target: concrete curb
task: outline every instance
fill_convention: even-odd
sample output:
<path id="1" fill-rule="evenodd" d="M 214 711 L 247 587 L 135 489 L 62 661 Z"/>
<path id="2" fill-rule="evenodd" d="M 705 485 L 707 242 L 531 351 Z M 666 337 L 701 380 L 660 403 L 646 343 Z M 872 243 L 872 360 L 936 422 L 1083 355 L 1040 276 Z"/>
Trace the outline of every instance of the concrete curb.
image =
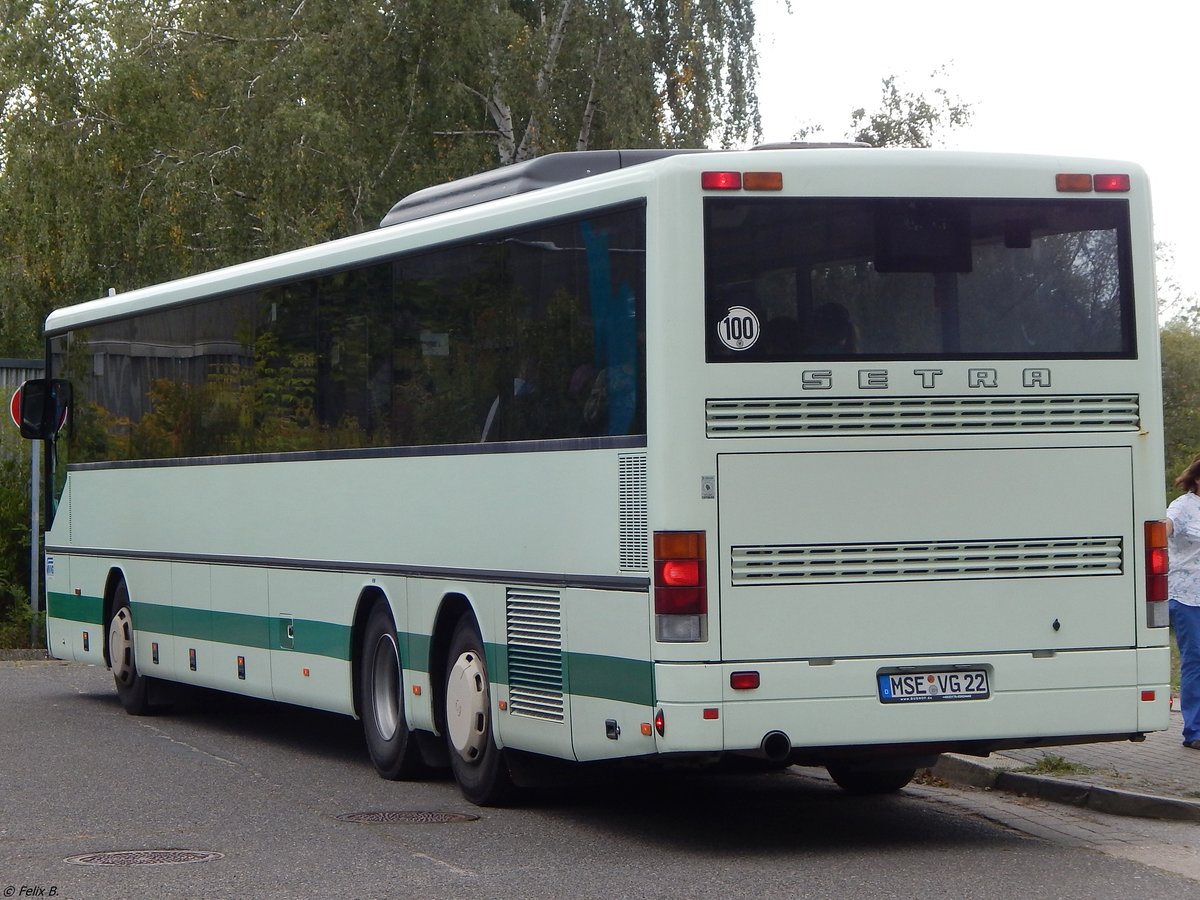
<path id="1" fill-rule="evenodd" d="M 50 658 L 47 651 L 43 649 L 0 649 L 0 661 L 31 660 L 46 660 Z"/>
<path id="2" fill-rule="evenodd" d="M 1111 814 L 1146 818 L 1200 822 L 1200 801 L 1166 797 L 1106 787 L 1065 779 L 1014 771 L 1003 763 L 976 759 L 945 753 L 931 772 L 937 777 L 949 782 L 1027 796 L 1077 806 Z"/>

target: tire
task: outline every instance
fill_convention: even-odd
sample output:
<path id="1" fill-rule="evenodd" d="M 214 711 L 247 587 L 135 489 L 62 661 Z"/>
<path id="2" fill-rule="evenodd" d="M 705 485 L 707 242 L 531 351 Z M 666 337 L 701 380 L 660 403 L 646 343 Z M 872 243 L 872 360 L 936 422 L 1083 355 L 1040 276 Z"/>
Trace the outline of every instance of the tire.
<path id="1" fill-rule="evenodd" d="M 509 802 L 514 792 L 513 783 L 501 750 L 496 745 L 494 738 L 487 663 L 479 630 L 470 616 L 464 616 L 455 627 L 447 655 L 446 678 L 443 693 L 445 733 L 452 771 L 464 797 L 478 806 L 497 806 Z"/>
<path id="2" fill-rule="evenodd" d="M 151 679 L 138 673 L 136 661 L 134 627 L 127 585 L 122 578 L 115 588 L 113 602 L 113 614 L 108 627 L 108 654 L 117 693 L 124 709 L 131 715 L 142 716 L 150 714 L 153 710 L 150 698 Z"/>
<path id="3" fill-rule="evenodd" d="M 359 707 L 365 739 L 372 762 L 380 776 L 390 780 L 413 779 L 424 772 L 418 745 L 405 719 L 402 669 L 396 639 L 395 625 L 386 605 L 378 602 L 368 618 L 359 657 Z"/>
<path id="4" fill-rule="evenodd" d="M 827 766 L 827 770 L 836 784 L 848 793 L 856 795 L 879 795 L 897 792 L 910 783 L 917 771 L 915 768 L 891 769 L 866 769 L 844 764 L 832 764 Z"/>

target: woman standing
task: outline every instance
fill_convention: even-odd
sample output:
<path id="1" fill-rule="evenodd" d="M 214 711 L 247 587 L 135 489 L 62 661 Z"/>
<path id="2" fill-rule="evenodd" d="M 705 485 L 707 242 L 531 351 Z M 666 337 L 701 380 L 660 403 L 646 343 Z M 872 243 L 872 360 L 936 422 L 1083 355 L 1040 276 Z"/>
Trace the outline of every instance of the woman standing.
<path id="1" fill-rule="evenodd" d="M 1175 486 L 1186 492 L 1170 504 L 1167 511 L 1170 561 L 1169 586 L 1170 619 L 1179 651 L 1181 666 L 1181 680 L 1180 697 L 1183 716 L 1183 743 L 1185 747 L 1200 750 L 1200 456 L 1199 454 L 1175 480 Z"/>

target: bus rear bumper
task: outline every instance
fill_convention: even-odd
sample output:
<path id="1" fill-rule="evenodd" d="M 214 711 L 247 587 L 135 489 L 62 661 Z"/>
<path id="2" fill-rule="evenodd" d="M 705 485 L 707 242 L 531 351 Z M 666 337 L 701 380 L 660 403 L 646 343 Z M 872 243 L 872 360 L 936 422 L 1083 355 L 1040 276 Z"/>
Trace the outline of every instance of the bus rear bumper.
<path id="1" fill-rule="evenodd" d="M 1131 738 L 1167 727 L 1169 716 L 1169 650 L 1164 648 L 969 655 L 950 657 L 703 664 L 658 663 L 654 679 L 665 728 L 656 742 L 661 753 L 727 751 L 761 753 L 768 734 L 773 748 L 779 748 L 778 732 L 787 736 L 795 762 L 901 752 L 912 754 L 955 752 L 985 755 L 993 750 Z M 877 674 L 902 670 L 909 672 L 986 671 L 989 695 L 978 699 L 883 702 Z M 761 685 L 753 690 L 734 690 L 730 685 L 733 672 L 758 671 Z"/>

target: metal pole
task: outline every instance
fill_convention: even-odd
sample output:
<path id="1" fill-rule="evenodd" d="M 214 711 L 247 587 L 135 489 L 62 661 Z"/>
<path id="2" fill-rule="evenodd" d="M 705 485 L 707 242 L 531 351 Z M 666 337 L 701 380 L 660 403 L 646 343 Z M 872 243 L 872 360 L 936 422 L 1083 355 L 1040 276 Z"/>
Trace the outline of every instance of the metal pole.
<path id="1" fill-rule="evenodd" d="M 39 606 L 41 589 L 40 518 L 40 460 L 42 441 L 30 441 L 32 447 L 31 462 L 31 543 L 30 568 L 30 605 L 31 609 L 30 642 L 31 648 L 36 647 Z"/>

